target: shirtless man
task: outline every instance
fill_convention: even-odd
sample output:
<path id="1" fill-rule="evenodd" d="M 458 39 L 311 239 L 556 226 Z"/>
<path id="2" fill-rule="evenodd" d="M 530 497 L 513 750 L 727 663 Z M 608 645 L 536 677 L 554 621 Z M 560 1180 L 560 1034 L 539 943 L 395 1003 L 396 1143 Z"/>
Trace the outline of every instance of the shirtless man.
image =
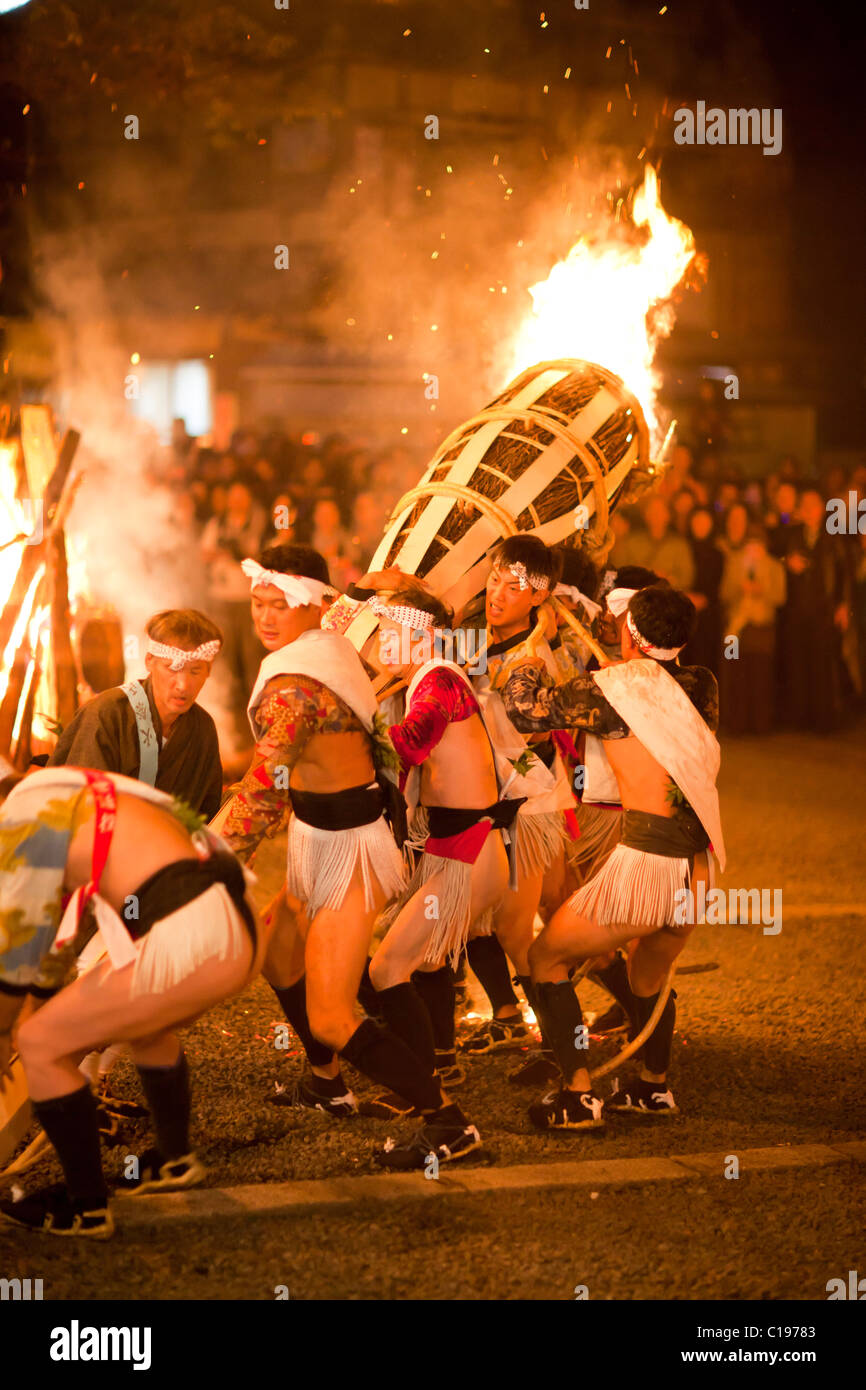
<path id="1" fill-rule="evenodd" d="M 379 619 L 381 665 L 408 680 L 405 718 L 388 731 L 401 760 L 401 779 L 411 811 L 416 811 L 410 842 L 421 854 L 413 878 L 393 909 L 395 919 L 371 963 L 370 975 L 384 1018 L 428 1065 L 434 1065 L 446 1084 L 457 1074 L 454 1038 L 455 987 L 449 962 L 457 961 L 470 934 L 490 931 L 491 913 L 508 887 L 509 866 L 500 830 L 513 822 L 519 801 L 500 801 L 493 753 L 470 681 L 456 664 L 434 655 L 437 635 L 452 622 L 452 613 L 439 599 L 414 587 L 395 591 L 384 604 L 373 598 L 369 604 Z M 413 984 L 413 971 L 422 974 Z"/>
<path id="2" fill-rule="evenodd" d="M 717 687 L 713 675 L 702 667 L 680 667 L 675 659 L 694 629 L 695 610 L 686 596 L 660 584 L 638 592 L 630 599 L 621 639 L 622 662 L 551 688 L 527 669 L 514 675 L 503 697 L 513 721 L 527 732 L 547 728 L 586 728 L 601 737 L 620 790 L 624 813 L 622 838 L 600 871 L 565 903 L 532 945 L 530 960 L 540 1017 L 562 1073 L 562 1087 L 530 1108 L 530 1120 L 540 1128 L 594 1128 L 602 1124 L 602 1100 L 593 1092 L 582 1054 L 586 1037 L 580 1005 L 568 978 L 569 966 L 637 939 L 628 967 L 629 984 L 644 1023 L 648 1020 L 670 966 L 682 950 L 692 927 L 680 921 L 678 890 L 708 876 L 710 845 L 724 868 L 724 851 L 715 782 L 720 753 L 713 733 L 718 717 Z M 644 1073 L 625 1110 L 649 1099 L 673 1112 L 673 1097 L 659 1089 L 666 1081 L 666 1067 L 655 1066 L 648 1042 L 644 1051 Z M 670 1001 L 668 1028 L 658 1030 L 671 1039 L 674 1004 Z"/>
<path id="3" fill-rule="evenodd" d="M 286 889 L 289 897 L 301 905 L 307 925 L 301 979 L 297 978 L 296 932 L 301 921 L 293 912 L 277 912 L 265 974 L 282 1000 L 286 981 L 295 983 L 309 1021 L 307 1038 L 290 1016 L 306 1047 L 309 1038 L 342 1057 L 388 1091 L 407 1098 L 426 1119 L 427 1146 L 416 1166 L 424 1167 L 424 1153 L 445 1146 L 468 1126 L 457 1106 L 450 1106 L 435 1076 L 397 1035 L 368 1018 L 359 1023 L 354 1009 L 376 917 L 404 885 L 403 862 L 383 816 L 385 797 L 375 775 L 397 757 L 379 718 L 373 690 L 357 652 L 345 636 L 320 629 L 323 599 L 329 585 L 325 559 L 308 546 L 287 545 L 268 548 L 259 561 L 243 561 L 250 580 L 257 629 L 270 654 L 263 661 L 248 709 L 257 739 L 254 759 L 224 819 L 223 834 L 242 859 L 249 857 L 269 828 L 277 829 L 291 806 Z M 337 1063 L 317 1066 L 310 1094 L 326 1097 L 345 1091 Z"/>
<path id="4" fill-rule="evenodd" d="M 516 979 L 534 1008 L 528 961 L 534 920 L 545 886 L 552 895 L 557 881 L 564 881 L 566 824 L 563 812 L 574 813 L 569 780 L 547 729 L 527 739 L 510 724 L 501 694 L 514 672 L 526 668 L 535 675 L 543 671 L 549 680 L 556 679 L 557 667 L 547 641 L 535 631 L 538 607 L 551 595 L 561 572 L 561 556 L 534 536 L 521 534 L 499 543 L 492 552 L 492 566 L 486 587 L 485 610 L 488 627 L 485 674 L 472 678 L 493 741 L 500 750 L 507 748 L 512 765 L 517 752 L 527 750 L 528 775 L 534 789 L 517 816 L 515 836 L 517 888 L 506 893 L 494 917 L 494 931 L 516 970 Z M 529 1036 L 517 1003 L 503 1005 L 462 1045 L 470 1055 L 525 1043 Z"/>
<path id="5" fill-rule="evenodd" d="M 18 1028 L 17 1042 L 36 1116 L 58 1153 L 66 1183 L 0 1206 L 2 1215 L 22 1226 L 61 1235 L 107 1239 L 115 1229 L 101 1163 L 96 1099 L 78 1069 L 82 1056 L 110 1039 L 128 1042 L 155 1125 L 157 1146 L 140 1157 L 138 1176 L 122 1186 L 134 1194 L 190 1187 L 205 1175 L 189 1143 L 190 1095 L 188 1065 L 175 1030 L 245 986 L 259 968 L 265 947 L 246 899 L 243 872 L 234 857 L 205 832 L 189 833 L 189 813 L 164 794 L 122 775 L 72 768 L 50 768 L 27 777 L 10 792 L 0 812 L 0 1087 L 10 1072 L 13 1026 L 29 994 L 42 1003 Z M 90 900 L 109 957 L 66 985 L 83 939 L 82 910 Z M 63 894 L 73 895 L 61 923 Z"/>

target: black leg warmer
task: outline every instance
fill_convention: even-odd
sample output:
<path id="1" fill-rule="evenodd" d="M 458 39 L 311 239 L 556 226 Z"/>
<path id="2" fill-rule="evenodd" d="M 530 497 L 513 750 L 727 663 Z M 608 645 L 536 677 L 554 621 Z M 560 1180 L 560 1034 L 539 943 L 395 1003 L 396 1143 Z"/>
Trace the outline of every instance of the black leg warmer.
<path id="1" fill-rule="evenodd" d="M 655 1074 L 666 1074 L 669 1064 L 676 1018 L 676 992 L 672 989 L 655 1029 L 640 1051 L 639 1056 L 645 1068 Z M 660 994 L 656 994 L 649 998 L 634 997 L 638 1010 L 638 1022 L 641 1029 L 648 1020 Z"/>
<path id="2" fill-rule="evenodd" d="M 639 1014 L 638 1006 L 641 1002 L 632 992 L 628 977 L 628 967 L 626 959 L 618 952 L 612 964 L 591 972 L 590 978 L 601 984 L 625 1010 L 635 1032 L 640 1025 L 638 1022 Z"/>
<path id="3" fill-rule="evenodd" d="M 352 1065 L 372 1080 L 412 1102 L 420 1111 L 434 1111 L 442 1107 L 441 1087 L 432 1072 L 426 1072 L 423 1065 L 405 1043 L 391 1032 L 367 1019 L 360 1024 L 342 1050 L 342 1056 Z"/>
<path id="4" fill-rule="evenodd" d="M 471 967 L 489 1000 L 495 1015 L 500 1008 L 517 1007 L 518 1001 L 511 984 L 510 971 L 507 955 L 495 935 L 472 937 L 467 944 L 466 954 Z"/>
<path id="5" fill-rule="evenodd" d="M 537 1007 L 537 1015 L 566 1083 L 570 1082 L 576 1070 L 587 1066 L 588 1053 L 585 1047 L 581 1046 L 584 1037 L 582 1009 L 570 981 L 560 983 L 542 982 L 534 985 Z"/>
<path id="6" fill-rule="evenodd" d="M 89 1208 L 97 1209 L 104 1207 L 107 1201 L 107 1189 L 102 1172 L 96 1099 L 87 1084 L 71 1094 L 33 1103 L 33 1112 L 58 1154 L 70 1196 L 83 1201 Z"/>
<path id="7" fill-rule="evenodd" d="M 535 992 L 536 988 L 530 977 L 517 975 L 515 979 L 522 989 L 531 1008 L 535 1015 L 541 1037 L 542 1050 L 553 1059 L 554 1053 L 550 1041 L 545 1031 L 538 1005 L 538 1000 Z"/>
<path id="8" fill-rule="evenodd" d="M 287 1019 L 301 1042 L 310 1064 L 314 1066 L 324 1067 L 333 1060 L 334 1054 L 332 1050 L 313 1036 L 307 1014 L 305 976 L 301 977 L 295 984 L 283 989 L 274 988 L 274 992 Z"/>
<path id="9" fill-rule="evenodd" d="M 377 991 L 382 1014 L 388 1028 L 410 1048 L 426 1071 L 432 1072 L 435 1067 L 435 1049 L 433 1029 L 430 1016 L 420 994 L 412 982 L 400 984 Z"/>
<path id="10" fill-rule="evenodd" d="M 412 981 L 428 1012 L 432 1025 L 434 1043 L 437 1051 L 453 1052 L 455 1047 L 455 1009 L 456 991 L 453 973 L 449 967 L 445 966 L 435 972 L 417 971 L 413 974 Z"/>
<path id="11" fill-rule="evenodd" d="M 176 1063 L 169 1067 L 138 1067 L 139 1076 L 154 1124 L 158 1149 L 164 1159 L 169 1160 L 180 1158 L 190 1152 L 189 1129 L 191 1103 L 189 1071 L 185 1055 L 182 1049 Z"/>

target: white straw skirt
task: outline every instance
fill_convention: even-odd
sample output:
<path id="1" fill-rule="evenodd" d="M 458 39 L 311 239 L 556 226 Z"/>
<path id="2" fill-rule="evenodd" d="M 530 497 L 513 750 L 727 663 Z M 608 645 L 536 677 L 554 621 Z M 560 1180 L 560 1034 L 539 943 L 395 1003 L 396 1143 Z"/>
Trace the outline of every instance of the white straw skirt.
<path id="1" fill-rule="evenodd" d="M 580 833 L 577 839 L 566 838 L 566 853 L 569 863 L 585 880 L 597 871 L 622 837 L 623 811 L 619 809 L 596 806 L 590 803 L 583 803 L 576 808 L 576 816 Z"/>
<path id="2" fill-rule="evenodd" d="M 251 946 L 250 935 L 224 884 L 215 883 L 192 901 L 158 921 L 138 943 L 138 957 L 133 968 L 131 991 L 132 996 L 162 992 L 192 975 L 203 962 L 216 958 L 222 960 L 243 958 L 249 954 Z"/>
<path id="3" fill-rule="evenodd" d="M 637 850 L 618 843 L 600 870 L 566 901 L 570 911 L 599 925 L 626 925 L 660 927 L 677 925 L 678 891 L 690 885 L 689 859 L 669 857 Z"/>
<path id="4" fill-rule="evenodd" d="M 292 816 L 289 827 L 287 854 L 287 890 L 304 904 L 310 922 L 322 908 L 336 910 L 340 907 L 359 869 L 361 874 L 365 895 L 365 906 L 368 911 L 374 906 L 373 885 L 376 880 L 389 900 L 399 893 L 405 884 L 405 870 L 403 861 L 384 816 L 370 824 L 337 831 L 318 829 Z"/>
<path id="5" fill-rule="evenodd" d="M 568 837 L 565 826 L 564 814 L 560 811 L 535 814 L 518 813 L 514 827 L 514 833 L 517 869 L 519 878 L 524 879 L 547 870 L 562 850 Z"/>

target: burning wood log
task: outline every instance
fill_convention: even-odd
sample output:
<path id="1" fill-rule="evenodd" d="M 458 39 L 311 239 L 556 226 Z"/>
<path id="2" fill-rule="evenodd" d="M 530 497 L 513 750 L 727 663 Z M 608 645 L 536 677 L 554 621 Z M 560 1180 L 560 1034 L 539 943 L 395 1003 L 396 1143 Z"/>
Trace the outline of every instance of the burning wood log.
<path id="1" fill-rule="evenodd" d="M 80 438 L 78 432 L 69 429 L 65 434 L 57 455 L 57 461 L 42 499 L 41 537 L 36 543 L 24 545 L 19 569 L 0 617 L 0 655 L 5 651 L 25 600 L 40 566 L 45 563 L 47 547 L 47 523 L 53 520 L 66 488 L 72 463 Z"/>

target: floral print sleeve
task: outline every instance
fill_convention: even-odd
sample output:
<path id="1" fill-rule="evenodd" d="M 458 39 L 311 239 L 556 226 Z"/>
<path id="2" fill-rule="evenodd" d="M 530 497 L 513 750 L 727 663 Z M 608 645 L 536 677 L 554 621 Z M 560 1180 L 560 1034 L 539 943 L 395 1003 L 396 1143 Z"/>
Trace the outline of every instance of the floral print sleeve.
<path id="1" fill-rule="evenodd" d="M 604 697 L 590 674 L 580 675 L 557 685 L 543 667 L 524 664 L 509 677 L 502 693 L 506 710 L 515 727 L 523 733 L 537 733 L 549 730 L 582 729 L 604 738 L 620 738 L 629 736 L 628 727 Z"/>
<path id="2" fill-rule="evenodd" d="M 242 861 L 249 860 L 264 837 L 276 835 L 287 821 L 290 803 L 288 790 L 290 774 L 314 734 L 364 730 L 358 718 L 326 687 L 306 676 L 280 676 L 280 687 L 267 692 L 258 707 L 256 717 L 260 732 L 252 762 L 235 793 L 222 829 L 223 838 Z"/>

